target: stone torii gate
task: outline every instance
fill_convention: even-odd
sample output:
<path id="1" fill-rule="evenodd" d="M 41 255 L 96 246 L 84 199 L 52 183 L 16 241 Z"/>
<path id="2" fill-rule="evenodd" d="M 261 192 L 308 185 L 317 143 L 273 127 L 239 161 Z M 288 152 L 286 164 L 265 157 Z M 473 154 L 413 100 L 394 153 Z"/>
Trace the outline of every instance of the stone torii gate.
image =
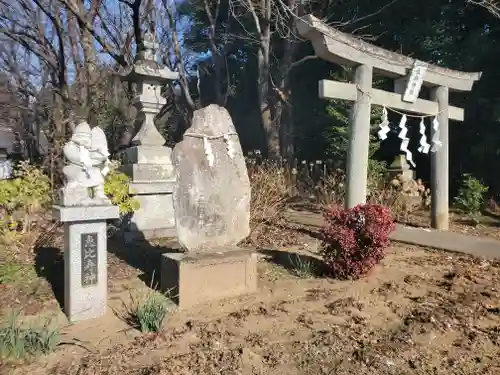
<path id="1" fill-rule="evenodd" d="M 319 97 L 354 101 L 349 121 L 349 147 L 347 161 L 347 183 L 346 206 L 350 208 L 366 202 L 371 104 L 379 105 L 424 115 L 436 115 L 439 123 L 439 136 L 443 146 L 437 151 L 431 153 L 432 227 L 441 230 L 448 230 L 449 220 L 449 140 L 448 119 L 463 121 L 464 115 L 463 109 L 449 105 L 449 91 L 470 91 L 475 81 L 480 79 L 482 73 L 469 73 L 456 71 L 425 63 L 426 69 L 422 80 L 422 75 L 414 90 L 406 89 L 407 82 L 413 80 L 410 85 L 416 82 L 414 78 L 410 76 L 416 65 L 416 60 L 373 45 L 330 27 L 312 15 L 307 15 L 296 21 L 296 26 L 300 35 L 311 41 L 316 55 L 322 59 L 338 64 L 355 67 L 354 84 L 325 80 L 319 82 Z M 372 77 L 375 72 L 394 79 L 395 85 L 395 93 L 372 88 Z M 430 89 L 432 101 L 417 98 L 422 84 Z"/>

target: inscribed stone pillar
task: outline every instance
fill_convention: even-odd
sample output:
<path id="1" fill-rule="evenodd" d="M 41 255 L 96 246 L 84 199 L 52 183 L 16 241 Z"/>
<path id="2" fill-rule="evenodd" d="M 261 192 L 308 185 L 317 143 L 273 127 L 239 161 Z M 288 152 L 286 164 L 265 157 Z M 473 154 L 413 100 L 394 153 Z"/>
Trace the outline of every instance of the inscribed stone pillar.
<path id="1" fill-rule="evenodd" d="M 366 202 L 367 188 L 367 181 L 369 150 L 370 128 L 371 106 L 370 92 L 372 88 L 372 80 L 373 70 L 371 66 L 365 65 L 361 65 L 356 68 L 355 77 L 354 81 L 357 86 L 357 99 L 352 108 L 349 121 L 349 144 L 347 158 L 347 178 L 346 207 L 351 208 L 359 204 L 363 204 Z"/>
<path id="2" fill-rule="evenodd" d="M 54 206 L 54 218 L 64 223 L 64 311 L 71 323 L 97 318 L 106 314 L 107 302 L 107 220 L 119 218 L 119 208 L 112 205 L 101 205 L 97 206 Z"/>
<path id="3" fill-rule="evenodd" d="M 442 147 L 435 152 L 431 152 L 431 211 L 432 209 L 431 223 L 432 227 L 436 229 L 445 231 L 449 229 L 449 134 L 449 116 L 448 112 L 449 102 L 449 88 L 442 86 L 431 89 L 431 98 L 438 103 L 438 114 L 437 119 L 439 123 L 439 139 L 442 143 Z M 434 134 L 432 127 L 431 129 L 431 140 Z"/>

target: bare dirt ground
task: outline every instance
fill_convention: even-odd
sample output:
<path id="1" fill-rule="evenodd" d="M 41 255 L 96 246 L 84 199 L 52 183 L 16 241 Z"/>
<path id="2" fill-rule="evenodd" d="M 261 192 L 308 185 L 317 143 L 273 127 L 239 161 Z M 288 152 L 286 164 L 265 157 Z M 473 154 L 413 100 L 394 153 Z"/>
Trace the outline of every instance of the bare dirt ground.
<path id="1" fill-rule="evenodd" d="M 500 265 L 460 255 L 394 245 L 381 265 L 370 276 L 358 281 L 338 281 L 318 277 L 300 278 L 295 276 L 286 251 L 264 251 L 265 256 L 260 263 L 260 292 L 256 295 L 186 311 L 172 311 L 166 319 L 164 331 L 158 335 L 141 335 L 130 330 L 112 312 L 98 321 L 66 327 L 63 331 L 63 345 L 54 353 L 30 365 L 0 368 L 2 374 L 140 375 L 277 374 L 356 374 L 360 375 L 417 374 L 500 374 Z M 316 264 L 314 240 L 304 237 L 301 248 L 302 261 Z"/>

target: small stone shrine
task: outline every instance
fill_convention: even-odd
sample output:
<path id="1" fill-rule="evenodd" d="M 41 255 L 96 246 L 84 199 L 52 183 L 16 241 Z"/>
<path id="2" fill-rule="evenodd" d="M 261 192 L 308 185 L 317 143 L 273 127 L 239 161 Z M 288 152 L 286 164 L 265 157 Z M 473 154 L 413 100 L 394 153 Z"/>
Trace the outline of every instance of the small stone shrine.
<path id="1" fill-rule="evenodd" d="M 178 299 L 179 306 L 184 307 L 221 298 L 231 297 L 255 291 L 257 286 L 256 257 L 252 252 L 238 248 L 237 244 L 250 234 L 250 200 L 251 188 L 244 158 L 237 134 L 228 111 L 217 105 L 211 105 L 194 112 L 192 126 L 184 133 L 183 141 L 174 146 L 173 159 L 177 181 L 173 192 L 176 227 L 179 242 L 187 253 L 163 254 L 161 284 L 163 290 L 172 292 Z"/>
<path id="2" fill-rule="evenodd" d="M 130 191 L 140 204 L 140 208 L 134 213 L 129 224 L 124 233 L 126 242 L 138 239 L 151 239 L 164 237 L 175 236 L 174 216 L 172 198 L 172 191 L 175 181 L 171 158 L 172 150 L 165 146 L 166 141 L 157 129 L 154 122 L 156 116 L 166 103 L 166 99 L 161 95 L 162 88 L 178 78 L 178 73 L 161 66 L 156 60 L 156 52 L 159 47 L 154 32 L 151 30 L 144 34 L 144 50 L 139 54 L 130 70 L 122 74 L 122 79 L 137 84 L 138 94 L 131 102 L 138 110 L 136 121 L 140 129 L 132 141 L 132 146 L 126 150 L 123 159 L 123 171 L 131 178 Z"/>
<path id="3" fill-rule="evenodd" d="M 405 155 L 401 154 L 396 157 L 388 169 L 388 173 L 391 186 L 399 191 L 407 207 L 420 208 L 430 206 L 430 189 L 426 189 L 421 179 L 415 179 L 415 175 L 407 161 Z"/>
<path id="4" fill-rule="evenodd" d="M 400 177 L 406 181 L 414 179 L 414 173 L 406 159 L 405 154 L 398 154 L 387 169 L 389 177 L 391 180 L 395 178 Z"/>
<path id="5" fill-rule="evenodd" d="M 105 135 L 101 128 L 97 127 L 91 128 L 86 122 L 82 122 L 75 129 L 70 141 L 64 146 L 63 151 L 66 161 L 66 165 L 63 170 L 65 178 L 65 184 L 59 193 L 58 205 L 54 205 L 54 217 L 64 223 L 64 310 L 71 322 L 75 322 L 95 318 L 105 314 L 107 306 L 107 233 L 106 220 L 119 218 L 119 208 L 112 205 L 104 193 L 104 179 L 109 170 L 108 149 Z"/>

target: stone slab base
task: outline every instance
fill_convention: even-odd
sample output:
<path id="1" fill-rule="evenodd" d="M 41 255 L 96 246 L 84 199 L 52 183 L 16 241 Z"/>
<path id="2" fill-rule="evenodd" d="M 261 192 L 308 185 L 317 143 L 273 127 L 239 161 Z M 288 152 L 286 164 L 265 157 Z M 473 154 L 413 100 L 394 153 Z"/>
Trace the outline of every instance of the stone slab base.
<path id="1" fill-rule="evenodd" d="M 218 253 L 199 254 L 179 253 L 166 253 L 162 255 L 161 274 L 160 286 L 163 292 L 167 292 L 181 308 L 187 308 L 199 304 L 214 301 L 225 298 L 235 297 L 255 292 L 257 288 L 257 255 L 247 250 L 235 249 L 224 249 Z"/>
<path id="2" fill-rule="evenodd" d="M 123 231 L 123 240 L 127 243 L 144 240 L 149 240 L 167 238 L 176 237 L 177 235 L 175 227 L 171 227 L 167 228 L 160 228 L 152 229 L 148 230 L 148 229 L 141 231 Z"/>
<path id="3" fill-rule="evenodd" d="M 119 209 L 117 206 L 109 205 L 103 205 L 99 206 L 95 205 L 85 206 L 65 206 L 53 205 L 53 218 L 62 222 L 81 222 L 114 219 L 119 218 Z"/>

